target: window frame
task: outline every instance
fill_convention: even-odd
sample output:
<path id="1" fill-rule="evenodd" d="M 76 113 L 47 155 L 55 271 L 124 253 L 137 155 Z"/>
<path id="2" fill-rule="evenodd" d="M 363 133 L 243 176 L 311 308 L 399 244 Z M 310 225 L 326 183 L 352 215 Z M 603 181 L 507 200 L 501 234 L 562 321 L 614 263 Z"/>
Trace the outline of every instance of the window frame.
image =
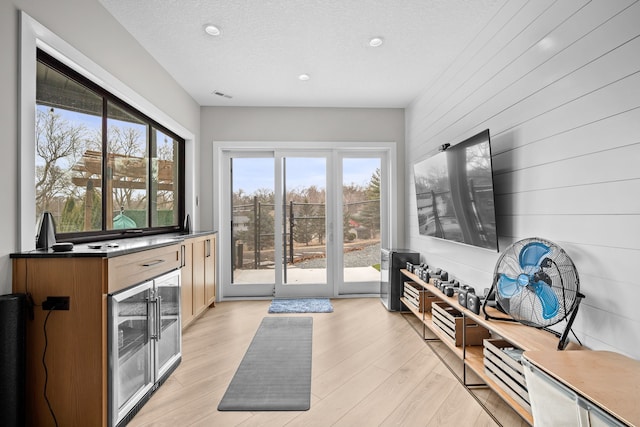
<path id="1" fill-rule="evenodd" d="M 107 188 L 106 183 L 108 177 L 105 172 L 108 159 L 107 152 L 108 140 L 107 123 L 109 118 L 107 112 L 107 107 L 110 103 L 124 110 L 144 122 L 149 132 L 147 132 L 146 141 L 147 149 L 151 151 L 151 142 L 153 130 L 158 130 L 178 142 L 178 172 L 177 176 L 179 181 L 176 189 L 179 195 L 173 203 L 177 203 L 178 215 L 178 224 L 169 226 L 151 226 L 139 228 L 116 230 L 107 228 L 105 211 L 107 204 L 107 198 L 111 195 L 102 194 L 102 219 L 101 230 L 86 231 L 65 233 L 57 233 L 55 238 L 74 243 L 132 237 L 182 231 L 185 218 L 186 176 L 186 140 L 160 123 L 129 104 L 79 72 L 63 63 L 39 47 L 36 48 L 36 63 L 40 62 L 86 88 L 102 98 L 102 161 L 102 172 L 101 177 L 103 189 Z M 151 197 L 147 197 L 147 217 L 148 225 L 152 223 Z M 147 182 L 151 183 L 151 163 L 153 159 L 147 151 L 148 162 L 149 162 Z M 153 191 L 150 184 L 146 191 Z"/>

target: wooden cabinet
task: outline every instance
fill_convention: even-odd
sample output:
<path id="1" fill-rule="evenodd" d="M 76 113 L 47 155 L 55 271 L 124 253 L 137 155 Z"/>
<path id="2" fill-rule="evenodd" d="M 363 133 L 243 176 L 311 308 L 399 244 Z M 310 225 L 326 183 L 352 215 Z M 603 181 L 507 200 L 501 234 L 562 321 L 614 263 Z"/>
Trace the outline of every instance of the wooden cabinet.
<path id="1" fill-rule="evenodd" d="M 526 326 L 517 322 L 493 321 L 485 319 L 484 315 L 477 315 L 459 304 L 456 297 L 447 297 L 431 283 L 424 282 L 416 275 L 406 270 L 402 270 L 402 274 L 437 298 L 439 306 L 445 305 L 461 313 L 464 319 L 463 329 L 467 327 L 469 323 L 487 329 L 494 337 L 498 336 L 512 345 L 524 351 L 556 351 L 558 340 L 556 336 L 546 331 Z M 400 300 L 408 307 L 411 312 L 421 320 L 425 328 L 429 330 L 457 355 L 463 362 L 463 369 L 469 368 L 488 386 L 521 416 L 524 420 L 533 425 L 533 418 L 528 408 L 506 391 L 501 384 L 497 383 L 493 377 L 485 372 L 484 345 L 456 345 L 456 340 L 452 340 L 450 336 L 434 320 L 431 310 L 420 311 L 411 301 L 404 297 Z M 491 315 L 498 317 L 505 317 L 494 308 L 487 307 L 487 312 Z"/>
<path id="2" fill-rule="evenodd" d="M 47 395 L 60 425 L 79 426 L 107 426 L 108 408 L 108 305 L 108 295 L 161 275 L 169 271 L 181 268 L 181 303 L 183 328 L 191 323 L 209 307 L 215 303 L 216 273 L 216 233 L 204 233 L 178 241 L 172 236 L 167 237 L 164 244 L 155 244 L 149 249 L 147 240 L 141 239 L 133 243 L 122 242 L 117 249 L 93 250 L 84 245 L 77 245 L 72 253 L 35 253 L 12 254 L 13 270 L 13 293 L 30 293 L 35 304 L 33 320 L 27 321 L 27 426 L 48 426 L 54 424 L 44 396 L 45 377 L 47 382 Z M 40 305 L 49 296 L 70 296 L 70 310 L 46 312 Z M 42 363 L 46 342 L 47 377 Z"/>
<path id="3" fill-rule="evenodd" d="M 60 426 L 107 426 L 108 412 L 108 294 L 180 267 L 180 245 L 176 243 L 152 249 L 112 257 L 108 254 L 82 253 L 40 256 L 29 254 L 12 254 L 13 272 L 13 292 L 30 294 L 35 304 L 33 308 L 33 318 L 27 320 L 26 339 L 27 354 L 26 359 L 27 374 L 26 387 L 26 417 L 28 426 L 50 426 L 54 425 L 44 394 L 46 380 L 46 394 Z M 70 296 L 69 310 L 44 311 L 41 306 L 48 296 Z M 46 362 L 46 372 L 43 366 L 43 357 Z"/>
<path id="4" fill-rule="evenodd" d="M 193 268 L 192 264 L 193 254 L 193 245 L 186 241 L 181 244 L 181 321 L 183 329 L 194 320 L 193 305 Z"/>
<path id="5" fill-rule="evenodd" d="M 216 291 L 216 286 L 217 282 L 216 277 L 216 235 L 211 235 L 205 242 L 205 260 L 204 264 L 205 272 L 205 302 L 207 306 L 211 306 L 215 305 Z"/>
<path id="6" fill-rule="evenodd" d="M 193 248 L 192 268 L 193 280 L 193 315 L 196 316 L 200 315 L 206 308 L 205 299 L 205 262 L 206 252 L 205 248 L 207 240 L 201 237 L 194 240 L 192 244 Z"/>
<path id="7" fill-rule="evenodd" d="M 216 234 L 207 234 L 194 237 L 186 238 L 182 246 L 183 261 L 182 280 L 182 323 L 183 329 L 190 324 L 210 306 L 215 305 L 216 273 Z"/>

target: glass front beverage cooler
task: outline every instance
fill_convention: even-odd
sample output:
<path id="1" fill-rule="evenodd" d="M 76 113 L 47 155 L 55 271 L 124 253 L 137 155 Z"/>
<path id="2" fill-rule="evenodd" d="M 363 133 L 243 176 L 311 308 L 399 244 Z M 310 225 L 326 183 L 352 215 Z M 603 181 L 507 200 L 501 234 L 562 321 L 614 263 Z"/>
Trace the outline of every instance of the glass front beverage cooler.
<path id="1" fill-rule="evenodd" d="M 181 358 L 180 291 L 180 271 L 176 270 L 154 279 L 109 296 L 109 426 L 125 425 L 180 362 Z"/>

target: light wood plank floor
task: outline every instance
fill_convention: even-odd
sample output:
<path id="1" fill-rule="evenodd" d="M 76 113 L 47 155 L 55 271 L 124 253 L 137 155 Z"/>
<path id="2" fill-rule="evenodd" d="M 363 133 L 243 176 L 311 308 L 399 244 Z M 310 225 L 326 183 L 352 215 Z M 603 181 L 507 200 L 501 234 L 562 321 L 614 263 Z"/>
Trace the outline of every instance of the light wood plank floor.
<path id="1" fill-rule="evenodd" d="M 420 327 L 413 315 L 388 312 L 376 298 L 333 299 L 334 312 L 327 314 L 267 314 L 270 301 L 238 301 L 218 303 L 186 330 L 183 336 L 183 362 L 128 425 L 133 426 L 364 426 L 491 426 L 499 425 L 478 402 L 483 402 L 504 426 L 528 426 L 489 389 L 474 391 L 476 398 L 465 388 L 415 330 Z M 264 316 L 310 316 L 314 317 L 311 410 L 302 412 L 219 412 L 216 408 Z M 452 366 L 460 362 L 452 358 Z"/>

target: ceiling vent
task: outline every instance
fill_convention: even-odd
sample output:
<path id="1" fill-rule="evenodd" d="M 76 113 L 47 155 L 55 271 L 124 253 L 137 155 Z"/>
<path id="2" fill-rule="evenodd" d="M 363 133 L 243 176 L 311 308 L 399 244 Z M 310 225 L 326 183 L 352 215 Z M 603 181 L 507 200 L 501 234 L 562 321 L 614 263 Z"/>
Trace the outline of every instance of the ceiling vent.
<path id="1" fill-rule="evenodd" d="M 213 90 L 212 94 L 229 99 L 233 98 L 232 97 L 231 95 L 225 94 L 221 92 Z"/>

